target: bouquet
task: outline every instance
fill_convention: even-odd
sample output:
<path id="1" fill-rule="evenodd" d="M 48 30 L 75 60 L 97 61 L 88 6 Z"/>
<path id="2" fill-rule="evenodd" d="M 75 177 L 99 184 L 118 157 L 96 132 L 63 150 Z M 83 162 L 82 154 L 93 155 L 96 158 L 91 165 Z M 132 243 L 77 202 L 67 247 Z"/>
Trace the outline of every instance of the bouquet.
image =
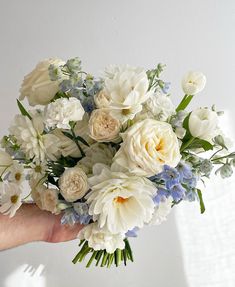
<path id="1" fill-rule="evenodd" d="M 100 78 L 95 78 L 82 70 L 80 58 L 73 58 L 65 62 L 59 59 L 51 59 L 40 62 L 32 72 L 25 77 L 20 90 L 20 96 L 17 102 L 19 111 L 9 129 L 9 134 L 1 139 L 0 162 L 0 212 L 12 218 L 23 203 L 32 201 L 41 209 L 56 214 L 61 214 L 61 224 L 83 224 L 83 228 L 78 234 L 80 249 L 72 263 L 80 262 L 89 256 L 86 266 L 90 266 L 92 262 L 103 267 L 118 266 L 134 260 L 129 241 L 129 237 L 136 237 L 139 230 L 146 225 L 160 224 L 165 221 L 170 211 L 182 201 L 198 202 L 202 214 L 205 210 L 202 193 L 199 187 L 199 182 L 205 182 L 215 168 L 215 173 L 223 178 L 231 176 L 235 165 L 235 153 L 229 150 L 231 144 L 219 126 L 219 117 L 223 114 L 214 107 L 201 107 L 191 111 L 187 108 L 195 95 L 203 90 L 207 79 L 202 73 L 193 71 L 186 74 L 182 80 L 182 88 L 185 95 L 177 106 L 172 103 L 169 91 L 170 83 L 162 80 L 161 75 L 165 66 L 159 63 L 155 69 L 145 70 L 139 67 L 123 66 L 109 66 Z M 27 180 L 31 190 L 25 198 L 22 194 L 22 183 Z M 26 98 L 30 107 L 21 102 Z"/>

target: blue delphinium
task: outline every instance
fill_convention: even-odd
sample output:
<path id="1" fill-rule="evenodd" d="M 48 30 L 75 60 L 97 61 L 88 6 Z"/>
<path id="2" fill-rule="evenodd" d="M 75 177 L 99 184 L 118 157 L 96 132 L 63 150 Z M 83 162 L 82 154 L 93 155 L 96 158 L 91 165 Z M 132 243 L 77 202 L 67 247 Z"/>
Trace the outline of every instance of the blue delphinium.
<path id="1" fill-rule="evenodd" d="M 69 208 L 65 210 L 64 214 L 61 219 L 61 224 L 66 224 L 73 225 L 76 223 L 78 223 L 86 225 L 91 221 L 92 217 L 89 215 L 88 210 L 89 209 L 87 203 L 83 203 L 79 202 L 73 204 L 73 208 Z"/>
<path id="2" fill-rule="evenodd" d="M 174 185 L 170 187 L 169 192 L 175 202 L 177 202 L 183 199 L 185 195 L 186 190 L 185 189 L 180 183 L 178 183 L 174 184 Z"/>
<path id="3" fill-rule="evenodd" d="M 166 198 L 170 196 L 168 195 L 170 195 L 168 190 L 164 188 L 160 187 L 157 190 L 157 192 L 155 196 L 154 195 L 153 199 L 154 202 L 157 206 L 160 202 L 165 201 Z"/>
<path id="4" fill-rule="evenodd" d="M 126 232 L 125 236 L 128 237 L 137 237 L 137 233 L 139 230 L 139 228 L 137 227 L 132 228 L 134 229 L 127 231 L 129 232 Z"/>
<path id="5" fill-rule="evenodd" d="M 171 83 L 169 82 L 164 82 L 163 88 L 162 86 L 161 88 L 164 94 L 167 94 L 169 92 L 170 86 Z"/>
<path id="6" fill-rule="evenodd" d="M 166 188 L 169 189 L 169 188 L 177 183 L 179 183 L 180 177 L 180 175 L 176 168 L 173 168 L 167 165 L 164 165 L 163 167 L 163 171 L 157 175 L 158 178 L 164 180 L 165 182 Z"/>

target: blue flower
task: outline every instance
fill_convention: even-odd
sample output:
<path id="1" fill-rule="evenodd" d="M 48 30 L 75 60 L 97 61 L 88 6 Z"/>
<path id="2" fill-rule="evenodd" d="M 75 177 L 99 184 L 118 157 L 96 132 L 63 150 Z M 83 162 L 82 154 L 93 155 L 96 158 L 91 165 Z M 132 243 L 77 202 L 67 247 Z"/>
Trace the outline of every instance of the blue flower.
<path id="1" fill-rule="evenodd" d="M 164 165 L 163 167 L 163 171 L 157 175 L 157 177 L 164 180 L 167 189 L 171 188 L 171 186 L 176 185 L 174 184 L 179 183 L 180 177 L 180 175 L 177 169 L 171 167 L 167 165 Z"/>
<path id="2" fill-rule="evenodd" d="M 192 177 L 193 175 L 191 169 L 191 167 L 187 164 L 181 161 L 177 166 L 176 168 L 178 171 L 179 172 L 181 181 L 184 181 L 184 179 L 188 179 Z"/>
<path id="3" fill-rule="evenodd" d="M 185 195 L 184 200 L 190 201 L 191 202 L 197 200 L 198 200 L 198 196 L 196 192 L 192 189 L 188 191 L 187 191 Z"/>
<path id="4" fill-rule="evenodd" d="M 127 237 L 137 237 L 137 233 L 139 230 L 139 228 L 138 227 L 134 227 L 132 230 L 128 230 L 125 235 Z"/>
<path id="5" fill-rule="evenodd" d="M 160 187 L 159 189 L 158 187 L 157 193 L 154 197 L 153 200 L 156 205 L 158 205 L 160 202 L 165 201 L 166 198 L 170 195 L 168 190 Z"/>
<path id="6" fill-rule="evenodd" d="M 170 84 L 172 83 L 169 82 L 164 82 L 164 86 L 161 88 L 164 94 L 167 94 L 170 88 Z"/>
<path id="7" fill-rule="evenodd" d="M 73 204 L 73 208 L 69 208 L 65 210 L 64 214 L 61 219 L 61 224 L 65 224 L 74 225 L 74 224 L 79 222 L 81 224 L 87 225 L 90 221 L 93 218 L 89 215 L 88 211 L 89 209 L 87 203 L 83 203 L 79 202 Z"/>
<path id="8" fill-rule="evenodd" d="M 177 202 L 182 199 L 184 198 L 186 190 L 185 189 L 181 184 L 178 183 L 172 186 L 171 187 L 169 190 L 170 194 L 175 201 Z"/>

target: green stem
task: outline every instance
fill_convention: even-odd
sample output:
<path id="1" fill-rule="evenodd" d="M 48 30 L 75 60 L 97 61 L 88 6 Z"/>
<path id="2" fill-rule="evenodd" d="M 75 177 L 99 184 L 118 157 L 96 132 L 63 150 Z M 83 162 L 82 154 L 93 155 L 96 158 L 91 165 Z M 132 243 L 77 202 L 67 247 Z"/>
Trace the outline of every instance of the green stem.
<path id="1" fill-rule="evenodd" d="M 180 103 L 176 109 L 176 112 L 179 112 L 181 110 L 185 110 L 191 101 L 193 97 L 193 95 L 188 95 L 186 94 L 183 98 Z"/>
<path id="2" fill-rule="evenodd" d="M 89 268 L 92 262 L 95 258 L 98 252 L 99 251 L 93 251 L 93 253 L 91 257 L 86 266 L 86 268 Z"/>
<path id="3" fill-rule="evenodd" d="M 191 138 L 186 142 L 183 144 L 182 145 L 180 149 L 181 152 L 185 150 L 188 146 L 190 146 L 195 139 L 193 136 L 192 138 Z"/>

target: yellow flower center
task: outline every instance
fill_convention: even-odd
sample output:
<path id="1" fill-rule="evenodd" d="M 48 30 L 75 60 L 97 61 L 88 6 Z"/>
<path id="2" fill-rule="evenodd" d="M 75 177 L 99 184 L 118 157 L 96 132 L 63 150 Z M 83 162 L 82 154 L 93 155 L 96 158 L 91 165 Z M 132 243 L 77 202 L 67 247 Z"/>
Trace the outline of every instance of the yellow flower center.
<path id="1" fill-rule="evenodd" d="M 21 172 L 20 174 L 19 172 L 15 174 L 15 179 L 16 181 L 20 181 L 21 177 Z"/>
<path id="2" fill-rule="evenodd" d="M 42 169 L 41 166 L 38 165 L 37 167 L 36 165 L 34 169 L 36 173 L 41 173 Z"/>
<path id="3" fill-rule="evenodd" d="M 14 195 L 12 196 L 11 197 L 11 202 L 14 204 L 16 204 L 18 200 L 18 195 Z"/>
<path id="4" fill-rule="evenodd" d="M 123 115 L 127 115 L 130 114 L 131 110 L 129 109 L 122 109 L 122 113 Z"/>
<path id="5" fill-rule="evenodd" d="M 122 204 L 128 201 L 129 198 L 125 198 L 118 196 L 119 197 L 115 198 L 115 202 Z"/>

